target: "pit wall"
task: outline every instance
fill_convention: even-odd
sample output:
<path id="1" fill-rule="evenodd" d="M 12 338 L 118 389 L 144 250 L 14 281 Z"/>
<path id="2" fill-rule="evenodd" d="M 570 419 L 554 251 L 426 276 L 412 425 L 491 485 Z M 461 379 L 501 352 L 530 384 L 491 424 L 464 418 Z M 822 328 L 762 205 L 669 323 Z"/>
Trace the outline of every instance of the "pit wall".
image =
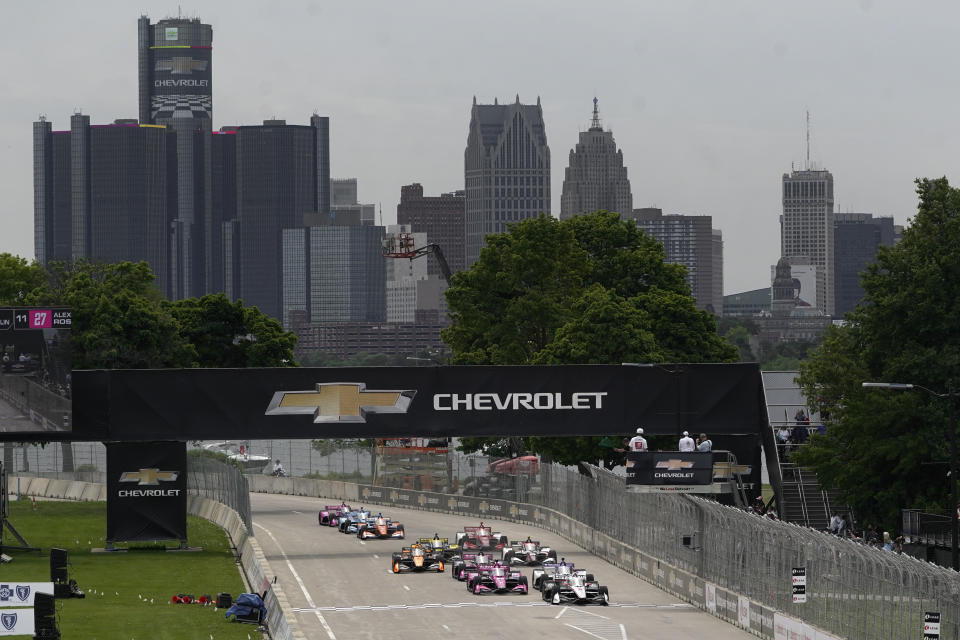
<path id="1" fill-rule="evenodd" d="M 554 510 L 534 505 L 503 500 L 388 488 L 337 481 L 250 475 L 248 479 L 251 492 L 322 497 L 354 504 L 373 504 L 423 510 L 485 519 L 498 519 L 534 526 L 548 530 L 589 551 L 600 558 L 717 617 L 762 638 L 777 640 L 840 640 L 839 638 L 724 588 L 705 581 L 697 576 L 660 560 Z"/>
<path id="2" fill-rule="evenodd" d="M 275 640 L 307 640 L 299 628 L 293 611 L 281 586 L 270 581 L 270 576 L 275 576 L 257 540 L 247 529 L 238 513 L 225 505 L 203 497 L 188 495 L 187 509 L 189 513 L 207 520 L 224 529 L 236 551 L 246 581 L 252 590 L 261 593 L 266 591 L 265 604 L 267 611 L 266 627 L 270 636 Z M 10 476 L 8 485 L 11 492 L 26 496 L 85 501 L 107 501 L 105 484 L 35 477 L 18 477 Z"/>

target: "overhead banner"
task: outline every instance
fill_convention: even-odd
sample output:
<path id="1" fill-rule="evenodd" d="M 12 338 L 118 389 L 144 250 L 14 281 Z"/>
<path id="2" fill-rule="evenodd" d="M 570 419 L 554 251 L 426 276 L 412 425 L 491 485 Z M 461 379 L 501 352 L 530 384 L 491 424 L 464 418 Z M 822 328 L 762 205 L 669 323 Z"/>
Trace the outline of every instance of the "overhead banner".
<path id="1" fill-rule="evenodd" d="M 627 452 L 626 485 L 710 485 L 713 480 L 713 452 L 661 452 Z"/>
<path id="2" fill-rule="evenodd" d="M 72 375 L 71 338 L 72 314 L 68 307 L 0 307 L 0 434 L 10 434 L 11 439 L 28 431 L 68 433 L 72 430 L 71 381 Z"/>
<path id="3" fill-rule="evenodd" d="M 107 542 L 171 540 L 186 541 L 186 442 L 107 443 Z"/>
<path id="4" fill-rule="evenodd" d="M 53 582 L 21 582 L 5 580 L 0 580 L 0 607 L 31 606 L 34 604 L 34 597 L 37 592 L 54 595 L 54 591 Z"/>

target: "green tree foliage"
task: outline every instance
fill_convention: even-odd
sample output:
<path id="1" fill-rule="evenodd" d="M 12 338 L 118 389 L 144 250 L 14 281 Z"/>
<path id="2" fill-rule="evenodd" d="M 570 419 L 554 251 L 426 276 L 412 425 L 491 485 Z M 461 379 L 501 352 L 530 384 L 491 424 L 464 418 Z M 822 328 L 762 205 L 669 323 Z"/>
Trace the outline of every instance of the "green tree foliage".
<path id="1" fill-rule="evenodd" d="M 25 259 L 8 253 L 0 253 L 0 305 L 17 306 L 26 304 L 29 294 L 43 285 L 47 279 L 47 271 L 36 262 L 30 263 Z"/>
<path id="2" fill-rule="evenodd" d="M 293 351 L 296 341 L 295 334 L 284 330 L 278 321 L 265 315 L 257 307 L 244 307 L 241 301 L 232 302 L 223 294 L 212 294 L 201 297 L 180 300 L 170 304 L 170 310 L 179 327 L 180 335 L 193 345 L 197 354 L 196 365 L 200 367 L 216 367 L 227 368 L 296 366 Z"/>
<path id="3" fill-rule="evenodd" d="M 468 271 L 457 273 L 446 295 L 453 323 L 441 335 L 452 351 L 453 364 L 605 364 L 625 362 L 736 362 L 737 350 L 717 334 L 713 315 L 696 309 L 682 266 L 667 263 L 661 244 L 613 212 L 599 212 L 562 221 L 545 216 L 511 225 L 508 232 L 489 236 L 476 264 Z M 600 444 L 601 437 L 577 438 L 531 438 L 522 445 L 565 464 L 603 459 L 609 467 L 621 461 L 623 456 Z M 493 454 L 515 452 L 517 444 L 509 439 L 463 439 L 461 449 L 469 451 L 482 449 Z"/>
<path id="4" fill-rule="evenodd" d="M 812 437 L 809 446 L 797 454 L 799 463 L 814 467 L 823 485 L 839 487 L 863 521 L 880 521 L 885 528 L 897 528 L 902 508 L 953 508 L 949 503 L 950 485 L 943 462 L 949 459 L 948 402 L 920 391 L 894 391 L 861 388 L 862 381 L 909 382 L 942 392 L 960 385 L 960 193 L 943 179 L 917 181 L 919 208 L 900 245 L 880 248 L 877 258 L 861 276 L 866 298 L 848 317 L 848 325 L 829 330 L 823 344 L 800 368 L 800 383 L 807 397 L 816 400 L 817 409 L 830 415 L 826 435 Z"/>
<path id="5" fill-rule="evenodd" d="M 72 311 L 73 367 L 77 369 L 97 369 L 189 367 L 196 361 L 196 349 L 180 334 L 178 324 L 154 283 L 154 276 L 145 262 L 110 264 L 78 261 L 69 266 L 58 264 L 52 266 L 50 280 L 29 295 L 30 303 L 70 306 Z"/>

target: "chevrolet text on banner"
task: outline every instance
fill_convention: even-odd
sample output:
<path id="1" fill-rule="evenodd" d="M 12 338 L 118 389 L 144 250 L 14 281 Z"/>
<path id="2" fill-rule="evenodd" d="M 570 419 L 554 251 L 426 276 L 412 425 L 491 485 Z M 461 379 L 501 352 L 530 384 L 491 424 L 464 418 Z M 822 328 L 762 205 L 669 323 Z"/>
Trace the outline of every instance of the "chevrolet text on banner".
<path id="1" fill-rule="evenodd" d="M 710 485 L 713 479 L 713 452 L 665 452 L 627 452 L 627 485 Z"/>
<path id="2" fill-rule="evenodd" d="M 52 582 L 19 582 L 0 579 L 0 607 L 25 606 L 32 606 L 34 603 L 34 596 L 37 592 L 54 595 L 54 588 Z"/>
<path id="3" fill-rule="evenodd" d="M 154 442 L 150 443 L 107 443 L 107 542 L 163 540 L 186 540 L 186 442 Z"/>

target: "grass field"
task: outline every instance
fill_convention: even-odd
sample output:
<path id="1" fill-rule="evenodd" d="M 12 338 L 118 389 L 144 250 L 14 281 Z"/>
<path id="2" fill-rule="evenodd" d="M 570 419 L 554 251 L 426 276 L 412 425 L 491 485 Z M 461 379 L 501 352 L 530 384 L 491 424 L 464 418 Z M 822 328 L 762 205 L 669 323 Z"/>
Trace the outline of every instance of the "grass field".
<path id="1" fill-rule="evenodd" d="M 210 606 L 171 604 L 171 597 L 179 593 L 216 596 L 218 592 L 229 592 L 234 598 L 245 590 L 225 532 L 215 525 L 199 518 L 188 516 L 188 545 L 203 548 L 196 552 L 165 552 L 161 545 L 134 543 L 118 546 L 129 551 L 92 554 L 91 549 L 105 547 L 106 504 L 102 502 L 74 502 L 38 501 L 34 511 L 29 500 L 10 501 L 10 521 L 31 546 L 42 548 L 42 553 L 7 550 L 14 562 L 0 565 L 0 581 L 49 581 L 49 551 L 51 547 L 67 549 L 70 576 L 87 595 L 84 599 L 57 599 L 58 622 L 63 640 L 179 640 L 186 639 L 243 640 L 262 637 L 255 626 L 226 621 L 223 610 Z M 6 530 L 2 540 L 8 545 L 20 543 Z"/>

